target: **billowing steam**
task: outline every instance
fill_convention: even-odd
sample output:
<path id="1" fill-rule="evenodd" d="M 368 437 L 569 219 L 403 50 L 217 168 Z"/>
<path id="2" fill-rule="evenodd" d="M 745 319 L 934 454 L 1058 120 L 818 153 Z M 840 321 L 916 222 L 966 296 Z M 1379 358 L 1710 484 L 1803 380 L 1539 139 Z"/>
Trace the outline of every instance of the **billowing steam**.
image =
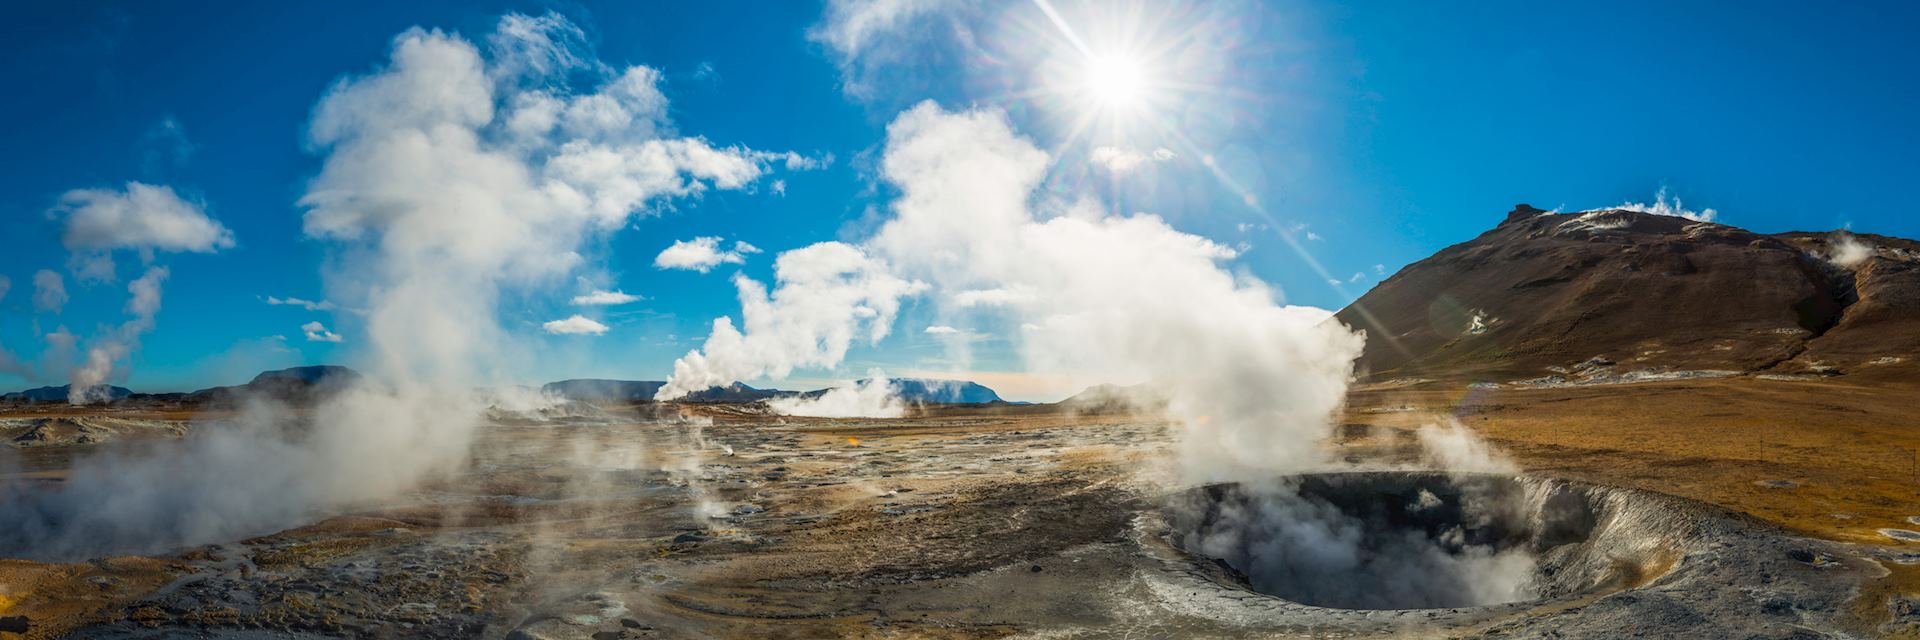
<path id="1" fill-rule="evenodd" d="M 693 351 L 675 362 L 673 374 L 655 397 L 669 401 L 699 390 L 763 376 L 783 378 L 799 367 L 829 367 L 840 363 L 857 336 L 875 344 L 888 334 L 903 297 L 924 290 L 927 285 L 894 276 L 886 264 L 854 246 L 837 242 L 825 242 L 782 253 L 776 261 L 776 286 L 770 294 L 764 285 L 741 274 L 734 279 L 742 305 L 745 332 L 735 328 L 730 317 L 717 318 L 701 350 Z"/>
<path id="2" fill-rule="evenodd" d="M 867 379 L 859 381 L 843 381 L 816 397 L 784 397 L 770 399 L 766 402 L 772 411 L 781 415 L 840 418 L 893 418 L 905 415 L 906 405 L 899 396 L 898 387 L 879 370 L 871 370 Z"/>
<path id="3" fill-rule="evenodd" d="M 1876 255 L 1877 251 L 1873 245 L 1861 240 L 1856 236 L 1843 231 L 1834 233 L 1828 252 L 1824 256 L 1827 260 L 1838 266 L 1846 268 L 1853 268 L 1863 264 Z"/>
<path id="4" fill-rule="evenodd" d="M 162 283 L 171 273 L 166 267 L 154 264 L 158 253 L 174 252 L 211 253 L 234 245 L 233 233 L 208 216 L 203 205 L 183 199 L 170 187 L 128 182 L 123 190 L 101 189 L 75 189 L 64 194 L 49 215 L 62 221 L 62 244 L 70 253 L 69 263 L 82 281 L 104 282 L 115 280 L 114 251 L 135 251 L 146 266 L 144 274 L 128 284 L 129 300 L 124 307 L 129 319 L 104 333 L 90 338 L 84 359 L 69 371 L 69 403 L 86 404 L 111 399 L 104 384 L 119 373 L 129 355 L 138 347 L 140 337 L 152 329 L 161 304 Z M 36 274 L 36 306 L 43 311 L 57 311 L 68 298 L 60 275 L 44 270 Z"/>
<path id="5" fill-rule="evenodd" d="M 1415 432 L 1423 453 L 1423 462 L 1428 468 L 1454 472 L 1492 473 L 1511 473 L 1519 471 L 1518 466 L 1465 426 L 1457 418 L 1447 417 L 1444 421 L 1427 423 Z"/>
<path id="6" fill-rule="evenodd" d="M 1146 380 L 1167 397 L 1168 413 L 1183 424 L 1181 468 L 1190 480 L 1246 478 L 1313 464 L 1322 456 L 1313 444 L 1327 434 L 1332 413 L 1340 407 L 1363 338 L 1317 309 L 1285 306 L 1265 283 L 1231 271 L 1234 250 L 1173 228 L 1155 215 L 1111 215 L 1091 199 L 1035 192 L 1054 158 L 1014 132 L 1004 115 L 990 110 L 950 112 L 927 102 L 900 115 L 889 127 L 882 176 L 901 191 L 884 225 L 860 247 L 828 242 L 782 254 L 780 278 L 770 299 L 758 282 L 738 278 L 747 325 L 744 334 L 722 317 L 703 347 L 678 361 L 668 387 L 678 393 L 762 374 L 778 377 L 800 366 L 829 367 L 840 364 L 851 336 L 884 337 L 900 298 L 928 285 L 943 314 L 963 314 L 1007 327 L 1031 370 L 1043 372 L 1097 371 L 1111 380 Z M 833 268 L 800 269 L 823 253 L 840 256 Z"/>
<path id="7" fill-rule="evenodd" d="M 114 372 L 115 368 L 135 347 L 140 336 L 153 328 L 155 315 L 161 307 L 161 284 L 171 273 L 165 268 L 156 266 L 148 269 L 145 274 L 129 283 L 128 289 L 130 298 L 124 309 L 131 317 L 110 334 L 97 337 L 91 341 L 84 361 L 70 372 L 69 403 L 78 405 L 106 401 L 112 399 L 104 384 Z"/>
<path id="8" fill-rule="evenodd" d="M 580 29 L 556 14 L 505 16 L 482 49 L 456 34 L 414 28 L 395 38 L 389 64 L 371 73 L 339 80 L 320 101 L 310 126 L 311 142 L 326 158 L 301 201 L 307 235 L 339 242 L 345 255 L 329 278 L 330 294 L 348 308 L 365 309 L 364 326 L 355 331 L 366 379 L 300 419 L 276 403 L 256 402 L 235 424 L 197 429 L 188 443 L 159 455 L 81 461 L 66 488 L 0 501 L 0 520 L 16 524 L 0 535 L 0 550 L 28 556 L 82 556 L 105 551 L 155 551 L 272 530 L 318 513 L 392 495 L 461 466 L 486 406 L 470 391 L 508 378 L 511 338 L 495 318 L 502 292 L 560 281 L 583 262 L 579 249 L 592 236 L 622 228 L 633 215 L 664 199 L 747 186 L 777 160 L 796 167 L 796 156 L 713 146 L 698 137 L 671 137 L 657 71 L 640 65 L 616 72 L 596 60 Z M 577 93 L 569 79 L 597 78 L 591 90 Z"/>

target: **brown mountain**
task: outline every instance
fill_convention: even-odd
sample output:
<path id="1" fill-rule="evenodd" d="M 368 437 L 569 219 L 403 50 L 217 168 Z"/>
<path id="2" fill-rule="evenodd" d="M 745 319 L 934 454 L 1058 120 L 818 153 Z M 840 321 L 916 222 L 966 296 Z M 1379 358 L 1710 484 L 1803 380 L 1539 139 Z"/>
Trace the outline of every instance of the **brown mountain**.
<path id="1" fill-rule="evenodd" d="M 1558 214 L 1519 204 L 1496 228 L 1402 269 L 1336 315 L 1369 335 L 1360 370 L 1373 381 L 1401 378 L 1466 378 L 1497 381 L 1536 379 L 1576 381 L 1620 376 L 1752 373 L 1804 375 L 1883 374 L 1914 370 L 1920 359 L 1920 243 L 1898 238 L 1841 232 L 1794 232 L 1765 235 L 1726 225 L 1620 209 Z"/>

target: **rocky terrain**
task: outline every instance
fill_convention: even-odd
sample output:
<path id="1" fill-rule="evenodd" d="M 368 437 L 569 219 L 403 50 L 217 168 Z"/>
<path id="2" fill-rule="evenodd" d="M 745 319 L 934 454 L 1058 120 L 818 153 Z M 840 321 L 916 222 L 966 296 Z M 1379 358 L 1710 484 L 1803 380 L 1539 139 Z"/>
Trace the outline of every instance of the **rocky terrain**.
<path id="1" fill-rule="evenodd" d="M 1519 204 L 1495 229 L 1403 268 L 1336 316 L 1369 334 L 1362 365 L 1372 380 L 1435 377 L 1553 382 L 1685 374 L 1853 375 L 1904 376 L 1920 367 L 1920 242 L 1844 232 L 1759 234 L 1717 223 L 1618 209 L 1559 214 Z"/>
<path id="2" fill-rule="evenodd" d="M 661 638 L 676 637 L 1221 637 L 1321 635 L 1352 637 L 1647 637 L 1766 638 L 1893 636 L 1920 632 L 1912 604 L 1920 584 L 1920 548 L 1877 532 L 1904 527 L 1913 501 L 1887 500 L 1871 479 L 1893 470 L 1874 461 L 1848 468 L 1815 446 L 1785 469 L 1753 468 L 1780 486 L 1755 484 L 1735 443 L 1706 441 L 1690 450 L 1621 449 L 1618 441 L 1562 439 L 1529 426 L 1536 419 L 1568 420 L 1599 405 L 1550 388 L 1524 400 L 1450 398 L 1425 392 L 1363 393 L 1328 449 L 1331 472 L 1404 469 L 1419 462 L 1415 423 L 1445 413 L 1481 426 L 1530 473 L 1515 481 L 1563 511 L 1575 503 L 1589 515 L 1547 565 L 1568 573 L 1565 590 L 1505 604 L 1408 610 L 1339 609 L 1301 604 L 1260 592 L 1237 567 L 1183 546 L 1181 497 L 1158 478 L 1173 428 L 1143 414 L 1078 415 L 1034 407 L 951 408 L 890 420 L 791 419 L 738 413 L 728 405 L 687 405 L 666 415 L 609 408 L 605 420 L 497 426 L 487 429 L 468 472 L 403 497 L 278 533 L 151 558 L 107 558 L 72 565 L 0 561 L 1 615 L 28 637 L 124 638 L 197 637 Z M 1721 396 L 1716 407 L 1747 414 L 1794 395 Z M 1696 394 L 1677 381 L 1633 384 L 1636 394 Z M 1914 445 L 1911 425 L 1888 434 L 1886 444 Z M 1552 415 L 1514 416 L 1512 401 Z"/>

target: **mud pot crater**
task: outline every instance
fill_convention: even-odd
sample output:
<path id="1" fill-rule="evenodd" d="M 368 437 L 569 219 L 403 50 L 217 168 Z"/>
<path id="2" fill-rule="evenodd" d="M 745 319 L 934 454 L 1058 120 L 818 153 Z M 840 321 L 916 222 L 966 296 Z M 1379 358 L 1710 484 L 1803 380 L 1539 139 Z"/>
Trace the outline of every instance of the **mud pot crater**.
<path id="1" fill-rule="evenodd" d="M 1216 582 L 1306 605 L 1337 609 L 1390 610 L 1478 607 L 1584 597 L 1642 586 L 1673 570 L 1690 527 L 1673 526 L 1678 515 L 1668 502 L 1631 490 L 1529 476 L 1425 472 L 1342 472 L 1282 477 L 1269 482 L 1208 485 L 1173 495 L 1164 512 L 1168 542 L 1191 556 Z"/>

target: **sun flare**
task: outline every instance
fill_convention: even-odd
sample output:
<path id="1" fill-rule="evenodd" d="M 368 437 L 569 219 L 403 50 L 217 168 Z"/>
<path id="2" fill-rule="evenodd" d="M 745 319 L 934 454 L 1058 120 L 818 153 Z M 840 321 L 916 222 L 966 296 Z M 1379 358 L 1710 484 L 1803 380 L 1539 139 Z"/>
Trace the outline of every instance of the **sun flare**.
<path id="1" fill-rule="evenodd" d="M 1110 109 L 1125 109 L 1139 105 L 1145 97 L 1147 80 L 1144 67 L 1135 60 L 1123 55 L 1105 55 L 1091 58 L 1086 71 L 1086 88 L 1090 96 L 1099 106 Z"/>

